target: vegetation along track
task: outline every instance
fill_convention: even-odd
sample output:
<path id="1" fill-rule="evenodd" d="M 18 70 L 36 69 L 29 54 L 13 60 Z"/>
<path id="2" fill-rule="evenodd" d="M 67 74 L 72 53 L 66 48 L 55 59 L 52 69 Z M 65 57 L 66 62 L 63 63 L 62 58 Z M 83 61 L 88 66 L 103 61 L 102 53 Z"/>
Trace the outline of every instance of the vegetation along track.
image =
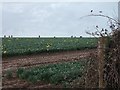
<path id="1" fill-rule="evenodd" d="M 2 67 L 3 65 L 2 69 L 3 67 L 2 71 L 3 69 L 3 76 L 4 78 L 4 76 L 6 72 L 6 71 L 11 70 L 12 70 L 12 73 L 14 73 L 17 69 L 22 67 L 23 68 L 29 68 L 37 66 L 49 64 L 53 63 L 57 63 L 71 61 L 80 60 L 80 59 L 88 57 L 91 53 L 95 53 L 96 51 L 96 49 L 90 49 L 92 50 L 88 50 L 72 51 L 57 52 L 55 53 L 47 53 L 28 56 L 19 56 L 9 57 L 3 58 Z M 42 81 L 40 85 L 40 81 L 38 85 L 34 84 L 36 85 L 33 85 L 24 80 L 21 80 L 14 75 L 12 79 L 3 78 L 3 84 L 3 88 L 13 88 L 18 87 L 16 88 L 21 87 L 19 88 L 23 87 L 21 88 L 27 87 L 29 88 L 34 87 L 38 88 L 39 86 L 39 88 L 48 87 L 54 87 L 52 84 L 52 86 L 46 83 L 42 83 Z"/>
<path id="2" fill-rule="evenodd" d="M 54 63 L 67 61 L 78 60 L 85 57 L 89 56 L 90 53 L 95 51 L 95 49 L 91 50 L 87 50 L 77 51 L 67 51 L 61 52 L 51 53 L 47 53 L 36 55 L 26 56 L 28 55 L 24 56 L 9 57 L 3 58 L 2 63 L 2 67 L 3 73 L 8 70 L 11 69 L 11 70 L 15 70 L 21 67 L 26 68 L 27 68 L 40 65 L 45 64 Z"/>

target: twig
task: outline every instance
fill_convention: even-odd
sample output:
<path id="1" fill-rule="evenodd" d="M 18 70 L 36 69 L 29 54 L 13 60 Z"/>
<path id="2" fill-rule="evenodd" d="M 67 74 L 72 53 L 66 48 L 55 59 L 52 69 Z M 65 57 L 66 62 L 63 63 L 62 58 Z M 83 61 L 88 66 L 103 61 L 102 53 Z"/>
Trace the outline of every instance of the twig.
<path id="1" fill-rule="evenodd" d="M 104 17 L 114 21 L 115 22 L 117 23 L 115 24 L 120 24 L 120 22 L 117 20 L 113 19 L 113 18 L 106 15 L 100 14 L 89 14 L 91 15 L 87 15 L 79 18 L 81 19 L 85 17 L 92 16 Z"/>

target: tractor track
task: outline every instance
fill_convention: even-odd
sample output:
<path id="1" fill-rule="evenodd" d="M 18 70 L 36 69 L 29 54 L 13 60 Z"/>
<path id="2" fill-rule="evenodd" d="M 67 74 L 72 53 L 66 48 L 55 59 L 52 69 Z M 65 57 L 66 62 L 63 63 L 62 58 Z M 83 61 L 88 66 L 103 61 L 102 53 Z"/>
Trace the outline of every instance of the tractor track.
<path id="1" fill-rule="evenodd" d="M 60 62 L 78 60 L 85 57 L 89 56 L 90 53 L 96 51 L 94 50 L 85 50 L 81 51 L 71 51 L 67 52 L 69 51 L 63 52 L 53 53 L 49 53 L 37 55 L 25 56 L 20 56 L 14 57 L 2 58 L 2 68 L 3 72 L 10 69 L 16 69 L 22 67 L 27 68 L 25 67 L 30 67 L 37 66 L 43 64 L 47 64 Z"/>
<path id="2" fill-rule="evenodd" d="M 93 49 L 91 50 L 74 51 L 67 51 L 61 52 L 51 53 L 47 53 L 34 55 L 18 56 L 2 58 L 2 76 L 5 77 L 5 72 L 8 70 L 13 70 L 14 73 L 18 68 L 29 68 L 38 66 L 43 65 L 58 63 L 65 62 L 80 60 L 81 58 L 85 58 L 89 56 L 90 56 L 91 53 L 95 53 L 96 51 L 96 49 Z M 17 78 L 17 77 L 13 77 L 16 79 L 8 80 L 5 78 L 3 78 L 3 86 L 4 88 L 9 87 L 15 87 L 20 86 L 22 87 L 29 86 L 27 82 L 26 81 L 22 81 Z M 41 84 L 41 88 L 42 87 L 46 86 L 46 84 L 43 84 L 43 86 Z"/>

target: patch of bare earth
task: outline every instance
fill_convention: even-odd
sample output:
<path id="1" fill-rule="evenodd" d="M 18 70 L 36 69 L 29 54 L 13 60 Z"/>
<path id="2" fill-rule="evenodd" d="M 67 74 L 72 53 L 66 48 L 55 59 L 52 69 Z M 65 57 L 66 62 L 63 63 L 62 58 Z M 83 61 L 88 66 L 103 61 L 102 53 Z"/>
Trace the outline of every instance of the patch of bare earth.
<path id="1" fill-rule="evenodd" d="M 27 68 L 43 65 L 45 64 L 56 63 L 71 61 L 80 60 L 81 58 L 85 58 L 89 56 L 91 52 L 92 53 L 95 53 L 96 51 L 94 48 L 93 50 L 89 50 L 75 51 L 67 51 L 61 52 L 51 53 L 47 53 L 36 55 L 32 55 L 20 56 L 8 57 L 4 58 L 3 56 L 2 61 L 2 66 L 3 78 L 2 85 L 3 83 L 3 88 L 42 88 L 46 87 L 44 88 L 51 87 L 57 87 L 53 85 L 52 85 L 39 82 L 35 84 L 32 84 L 26 81 L 18 79 L 15 74 L 14 77 L 11 79 L 9 79 L 5 78 L 5 72 L 10 69 L 11 71 L 12 69 L 14 73 L 18 68 L 22 67 L 23 68 Z"/>

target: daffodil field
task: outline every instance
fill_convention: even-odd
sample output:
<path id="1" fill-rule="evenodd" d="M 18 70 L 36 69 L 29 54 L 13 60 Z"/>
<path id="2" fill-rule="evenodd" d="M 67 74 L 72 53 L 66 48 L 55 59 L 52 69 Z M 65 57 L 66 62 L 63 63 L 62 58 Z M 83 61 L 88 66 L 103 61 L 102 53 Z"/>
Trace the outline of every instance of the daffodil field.
<path id="1" fill-rule="evenodd" d="M 86 64 L 87 64 L 87 60 L 83 59 L 84 60 L 77 61 L 67 62 L 55 64 L 51 64 L 44 66 L 35 67 L 25 70 L 27 69 L 19 68 L 17 71 L 17 76 L 21 79 L 26 80 L 35 84 L 36 83 L 40 81 L 49 82 L 47 83 L 56 84 L 61 84 L 63 85 L 67 83 L 71 82 L 75 79 L 82 76 L 85 72 Z"/>
<path id="2" fill-rule="evenodd" d="M 86 71 L 89 67 L 90 62 L 88 61 L 92 61 L 91 57 L 89 57 L 90 54 L 92 52 L 96 50 L 93 48 L 97 48 L 97 44 L 98 40 L 97 38 L 83 38 L 79 37 L 65 38 L 60 38 L 56 37 L 52 38 L 14 38 L 12 37 L 8 38 L 2 38 L 2 44 L 1 49 L 2 47 L 3 63 L 4 78 L 4 83 L 7 83 L 6 79 L 7 80 L 12 82 L 12 78 L 19 79 L 21 82 L 16 81 L 18 84 L 22 82 L 23 81 L 29 85 L 30 87 L 31 85 L 35 86 L 39 83 L 43 83 L 43 85 L 48 85 L 48 83 L 51 87 L 55 85 L 57 88 L 57 85 L 61 87 L 74 87 L 74 84 L 76 88 L 76 82 L 81 86 L 79 87 L 84 87 L 85 85 L 85 80 L 84 82 L 85 76 Z M 62 53 L 58 53 L 58 52 L 63 51 Z M 67 51 L 70 53 L 63 52 L 66 51 Z M 44 54 L 38 54 L 40 53 L 46 53 Z M 22 56 L 17 56 L 17 55 L 21 55 Z M 85 50 L 84 51 L 80 51 L 81 50 Z M 53 53 L 53 52 L 57 52 L 57 53 Z M 15 75 L 14 77 L 14 73 L 15 71 Z M 79 51 L 75 51 L 78 50 L 80 50 Z M 87 50 L 90 49 L 92 50 Z M 8 84 L 3 84 L 6 85 Z"/>
<path id="3" fill-rule="evenodd" d="M 61 51 L 70 50 L 76 50 L 87 49 L 96 48 L 97 46 L 97 40 L 99 39 L 93 38 L 3 38 L 2 41 L 2 55 L 5 56 L 19 55 L 30 54 L 36 53 L 49 52 Z"/>

